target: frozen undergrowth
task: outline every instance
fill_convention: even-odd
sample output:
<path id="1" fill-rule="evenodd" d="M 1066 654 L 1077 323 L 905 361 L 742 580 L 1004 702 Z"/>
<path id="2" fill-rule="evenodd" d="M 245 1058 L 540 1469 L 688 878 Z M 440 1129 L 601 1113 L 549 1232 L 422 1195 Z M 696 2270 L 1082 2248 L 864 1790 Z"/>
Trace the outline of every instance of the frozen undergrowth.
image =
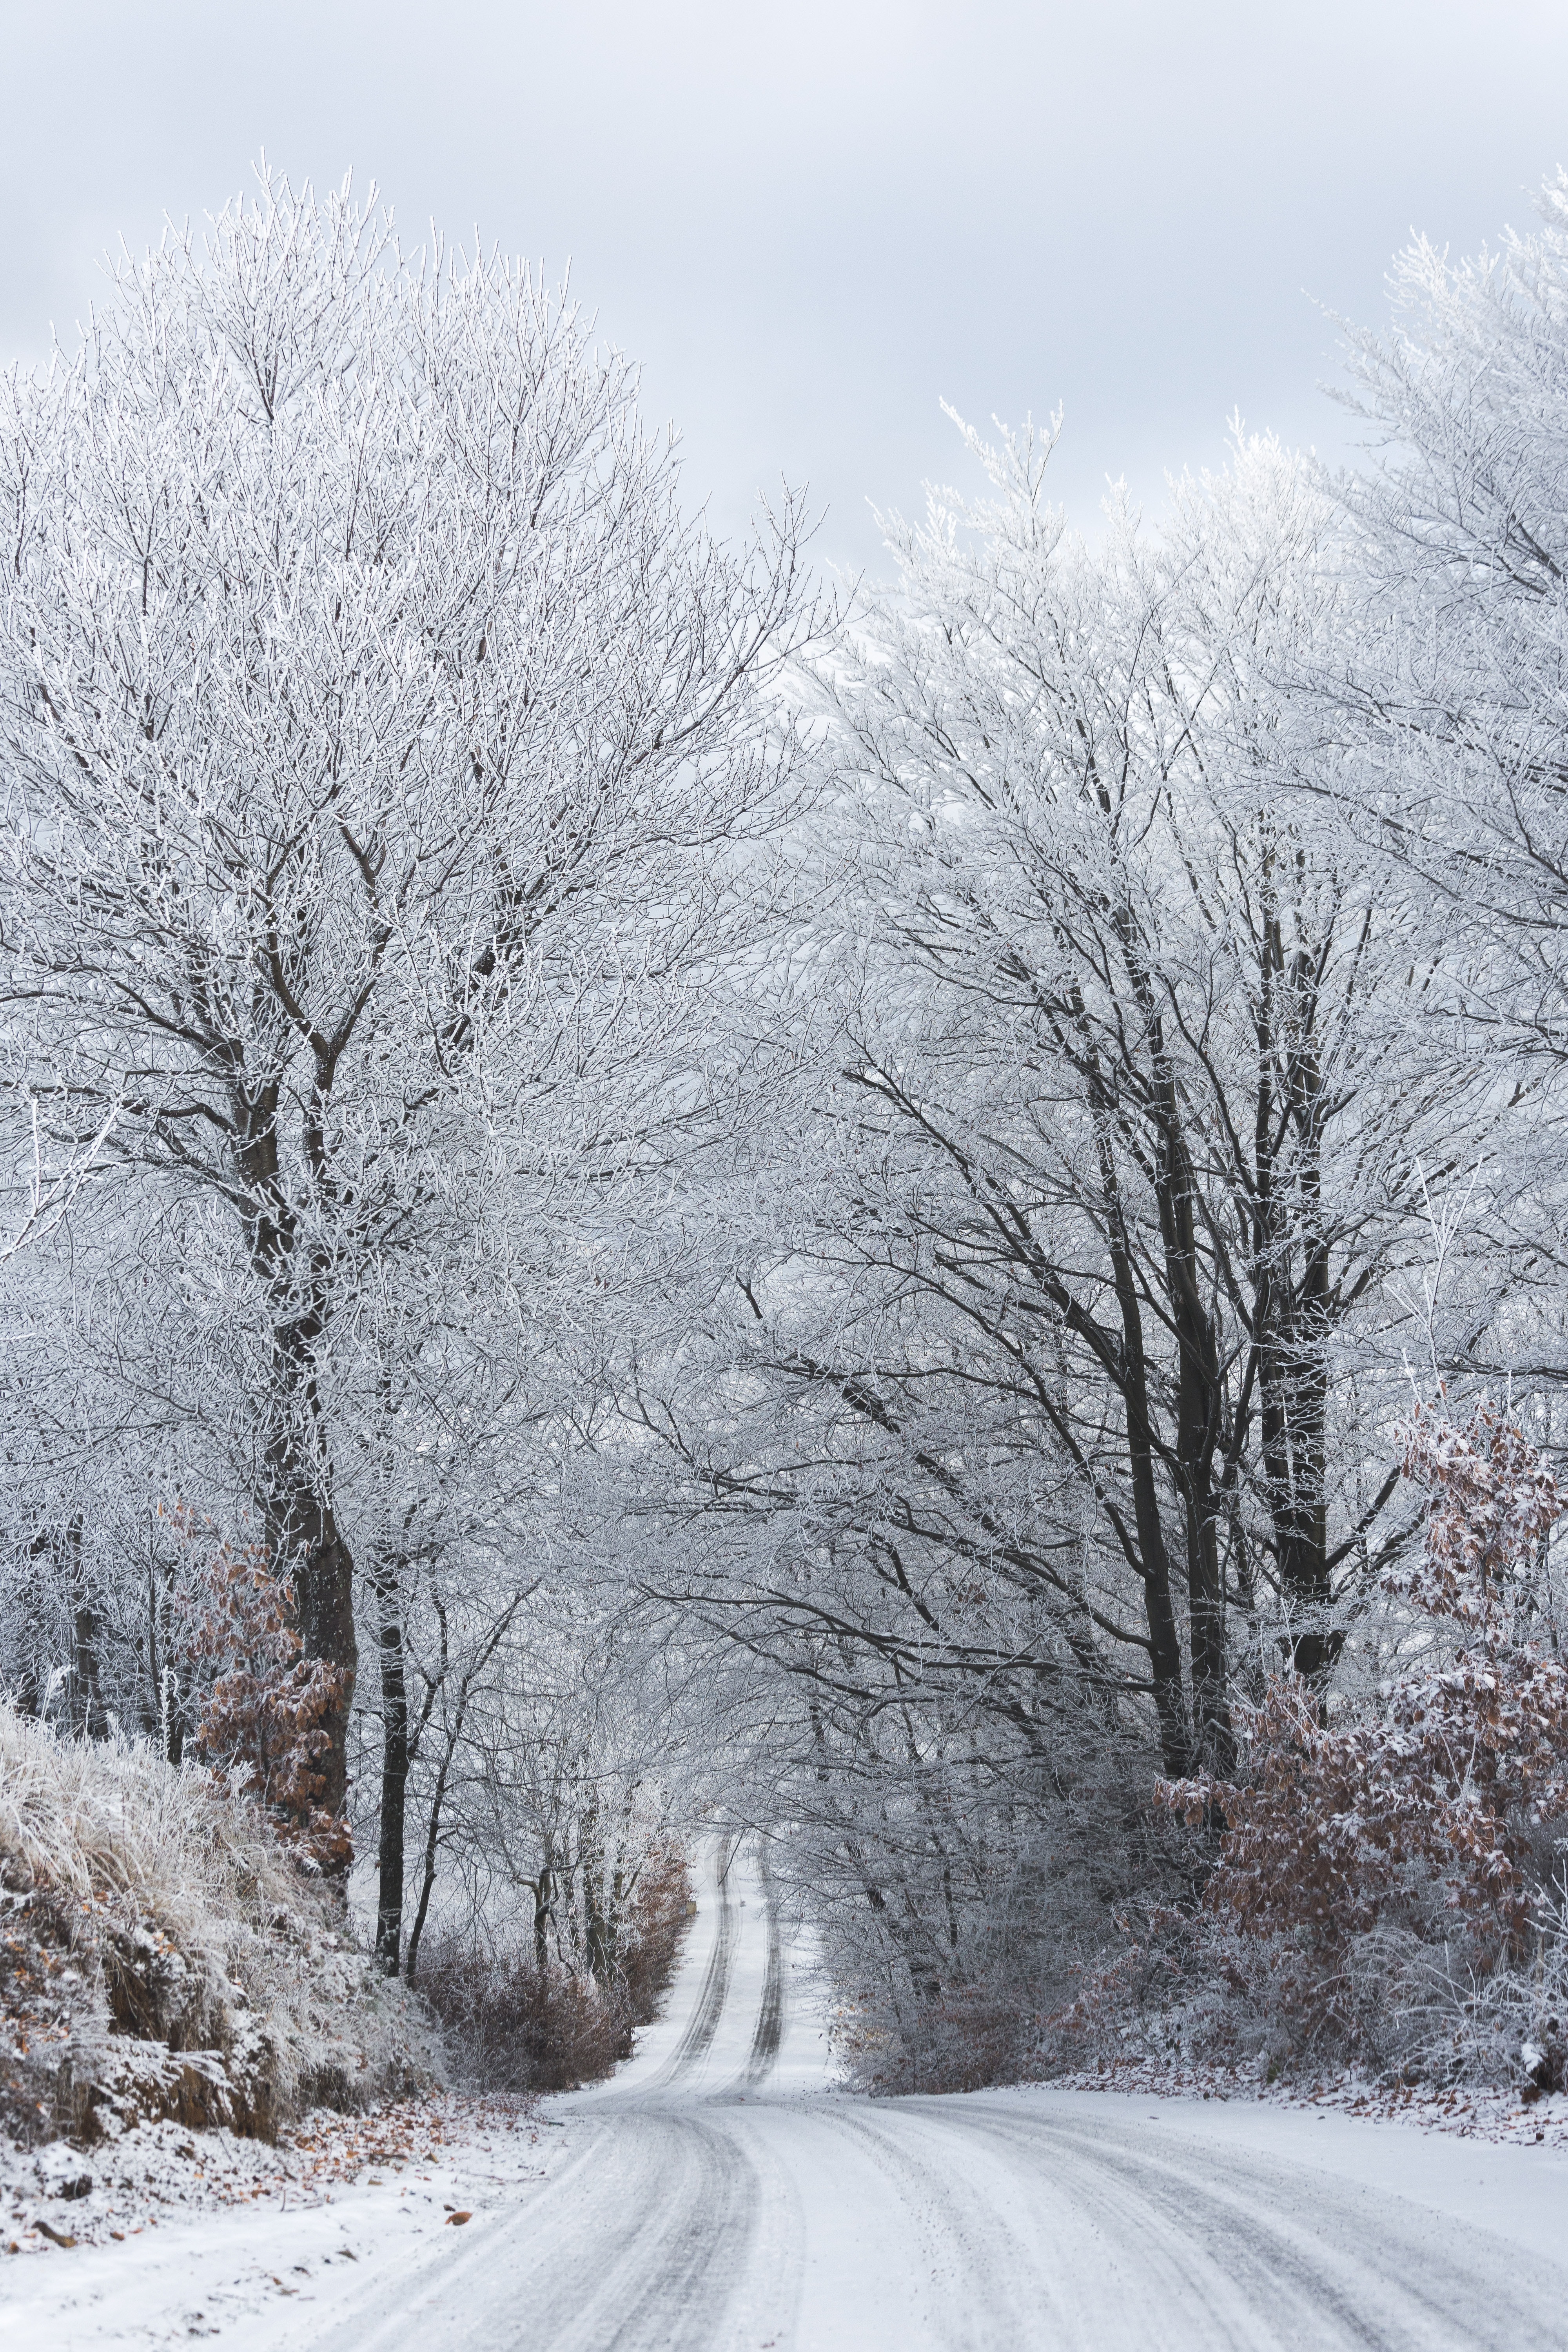
<path id="1" fill-rule="evenodd" d="M 440 2046 L 416 2003 L 352 1947 L 335 1895 L 300 1874 L 256 1806 L 223 1794 L 206 1773 L 171 1766 L 142 1744 L 70 1742 L 0 1706 L 0 2122 L 16 2143 L 115 2140 L 143 2121 L 165 2118 L 186 2128 L 222 2126 L 266 2141 L 311 2107 L 359 2110 L 436 2083 L 441 2075 Z"/>

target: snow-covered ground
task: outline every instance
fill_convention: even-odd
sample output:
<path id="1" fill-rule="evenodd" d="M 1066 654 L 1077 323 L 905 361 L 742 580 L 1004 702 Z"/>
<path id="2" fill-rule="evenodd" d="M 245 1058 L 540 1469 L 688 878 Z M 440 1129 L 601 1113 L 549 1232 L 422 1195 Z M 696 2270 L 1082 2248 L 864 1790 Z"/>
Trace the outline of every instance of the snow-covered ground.
<path id="1" fill-rule="evenodd" d="M 710 1883 L 668 2014 L 611 2084 L 542 2104 L 532 2124 L 499 2109 L 447 2109 L 445 2137 L 405 2145 L 289 2210 L 267 2201 L 161 2221 L 134 2238 L 10 2262 L 0 2272 L 0 2330 L 6 2344 L 64 2352 L 215 2336 L 258 2352 L 1005 2352 L 1005 2347 L 1568 2347 L 1568 2157 L 1553 2147 L 1505 2146 L 1256 2100 L 1226 2102 L 1038 2088 L 872 2104 L 832 2089 L 823 2020 L 748 1857 Z"/>

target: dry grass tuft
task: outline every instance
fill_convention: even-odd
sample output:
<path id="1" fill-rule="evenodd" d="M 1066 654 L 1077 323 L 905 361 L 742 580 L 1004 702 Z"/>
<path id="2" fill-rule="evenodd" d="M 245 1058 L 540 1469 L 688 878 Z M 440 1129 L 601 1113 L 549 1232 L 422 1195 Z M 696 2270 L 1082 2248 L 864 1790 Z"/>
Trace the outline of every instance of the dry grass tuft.
<path id="1" fill-rule="evenodd" d="M 8 2047 L 0 2053 L 0 2121 L 18 2139 L 112 2137 L 143 2117 L 169 2116 L 189 2126 L 220 2124 L 263 2139 L 312 2106 L 357 2111 L 439 2078 L 439 2048 L 416 2003 L 348 1946 L 336 1896 L 297 1867 L 256 1804 L 221 1792 L 204 1772 L 172 1767 L 140 1744 L 68 1742 L 0 1705 L 0 1998 Z"/>

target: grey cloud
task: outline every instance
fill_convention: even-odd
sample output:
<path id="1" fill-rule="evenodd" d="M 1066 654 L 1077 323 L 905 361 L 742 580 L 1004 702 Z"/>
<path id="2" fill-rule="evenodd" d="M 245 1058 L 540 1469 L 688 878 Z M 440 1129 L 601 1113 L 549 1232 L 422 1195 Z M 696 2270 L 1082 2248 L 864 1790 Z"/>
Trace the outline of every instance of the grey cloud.
<path id="1" fill-rule="evenodd" d="M 1068 405 L 1059 490 L 1089 522 L 1108 474 L 1155 502 L 1165 467 L 1218 459 L 1228 413 L 1337 450 L 1342 427 L 1313 386 L 1332 370 L 1332 331 L 1308 296 L 1366 319 L 1377 315 L 1385 265 L 1413 224 L 1467 249 L 1527 212 L 1530 188 L 1568 152 L 1560 101 L 1568 66 L 1568 16 L 1549 6 L 1362 5 L 1266 12 L 1253 5 L 511 5 L 461 0 L 442 9 L 287 0 L 262 14 L 156 0 L 133 7 L 65 4 L 0 9 L 8 99 L 0 177 L 9 233 L 0 282 L 0 354 L 33 358 L 94 299 L 94 255 L 117 234 L 145 243 L 164 212 L 201 214 L 243 185 L 258 150 L 297 176 L 377 178 L 406 231 L 435 219 L 563 267 L 610 336 L 643 357 L 648 406 L 684 429 L 689 484 L 726 529 L 742 522 L 758 485 L 806 478 L 827 512 L 820 549 L 851 566 L 878 561 L 867 501 L 906 506 L 962 464 L 938 396 L 981 420 Z"/>

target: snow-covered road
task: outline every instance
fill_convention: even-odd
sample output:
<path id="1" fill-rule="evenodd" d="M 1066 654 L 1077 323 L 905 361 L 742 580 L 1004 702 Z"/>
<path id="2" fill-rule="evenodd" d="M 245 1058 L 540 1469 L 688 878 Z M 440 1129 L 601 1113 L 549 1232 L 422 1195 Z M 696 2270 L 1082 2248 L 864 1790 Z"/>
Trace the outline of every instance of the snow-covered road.
<path id="1" fill-rule="evenodd" d="M 253 2352 L 1004 2352 L 1004 2347 L 1568 2347 L 1568 2162 L 1561 2154 L 1441 2137 L 1271 2105 L 1161 2100 L 1035 2089 L 873 2104 L 833 2091 L 826 2042 L 756 1868 L 742 1853 L 721 1878 L 715 1859 L 668 2018 L 611 2084 L 546 2104 L 552 2126 L 528 2172 L 470 2173 L 473 2218 L 459 2232 L 405 2186 L 396 2206 L 340 2197 L 330 2220 L 275 2217 L 267 2242 L 273 2269 L 300 2251 L 277 2228 L 293 2228 L 306 2252 L 286 2303 L 213 2277 L 189 2334 L 216 2333 Z M 243 2254 L 239 2231 L 265 2232 L 259 2215 L 211 2222 L 181 2270 L 170 2231 L 155 2256 L 171 2295 L 88 2294 L 13 2307 L 10 2342 L 96 2347 L 185 2336 L 202 2263 L 230 2266 Z"/>

